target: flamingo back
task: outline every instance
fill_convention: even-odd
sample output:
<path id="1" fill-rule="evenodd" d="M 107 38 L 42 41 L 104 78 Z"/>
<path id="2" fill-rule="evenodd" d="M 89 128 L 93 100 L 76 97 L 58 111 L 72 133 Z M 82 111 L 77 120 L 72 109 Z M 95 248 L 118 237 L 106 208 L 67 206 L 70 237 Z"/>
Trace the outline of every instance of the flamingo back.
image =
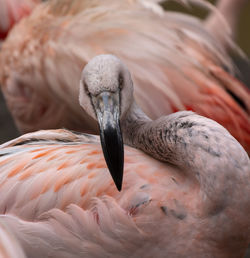
<path id="1" fill-rule="evenodd" d="M 110 176 L 104 160 L 99 141 L 97 137 L 85 134 L 77 134 L 64 130 L 51 130 L 27 134 L 0 146 L 0 192 L 2 197 L 2 201 L 0 205 L 0 213 L 15 214 L 24 219 L 33 220 L 39 217 L 42 213 L 54 208 L 58 208 L 64 210 L 69 204 L 74 203 L 87 210 L 91 205 L 94 197 L 111 196 L 129 213 L 133 215 L 137 214 L 140 207 L 143 203 L 148 205 L 153 197 L 156 201 L 153 205 L 157 206 L 164 203 L 164 195 L 161 196 L 162 191 L 168 193 L 169 196 L 179 194 L 185 199 L 190 199 L 196 190 L 193 181 L 186 180 L 184 176 L 178 173 L 178 169 L 170 165 L 167 165 L 152 158 L 140 151 L 127 146 L 125 149 L 125 162 L 123 192 L 118 192 Z M 179 188 L 178 183 L 186 185 Z M 176 205 L 172 199 L 172 205 Z"/>
<path id="2" fill-rule="evenodd" d="M 14 235 L 16 243 L 28 257 L 59 257 L 79 257 L 80 253 L 87 257 L 105 257 L 111 254 L 117 257 L 152 257 L 157 254 L 157 257 L 185 257 L 187 253 L 192 257 L 206 253 L 212 257 L 220 253 L 222 257 L 235 257 L 239 249 L 226 250 L 222 247 L 210 243 L 225 243 L 225 233 L 230 227 L 230 232 L 241 232 L 241 229 L 232 230 L 232 221 L 242 215 L 242 210 L 231 212 L 230 207 L 225 207 L 229 212 L 224 214 L 224 208 L 216 214 L 208 212 L 204 204 L 207 200 L 202 192 L 199 184 L 194 178 L 187 177 L 183 171 L 169 164 L 160 162 L 137 150 L 126 146 L 123 190 L 118 192 L 106 167 L 98 138 L 94 136 L 83 134 L 78 134 L 64 130 L 51 130 L 27 134 L 0 146 L 0 193 L 1 197 L 0 210 L 0 233 L 1 234 L 1 224 L 10 236 Z M 225 214 L 230 217 L 225 221 Z M 239 218 L 235 226 L 239 226 Z"/>

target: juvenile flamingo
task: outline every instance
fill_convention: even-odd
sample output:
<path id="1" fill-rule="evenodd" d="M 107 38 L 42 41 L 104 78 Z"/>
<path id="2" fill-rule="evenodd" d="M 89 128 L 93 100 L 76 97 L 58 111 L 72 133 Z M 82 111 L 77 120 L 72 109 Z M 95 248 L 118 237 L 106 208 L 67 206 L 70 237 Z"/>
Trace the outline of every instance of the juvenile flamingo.
<path id="1" fill-rule="evenodd" d="M 115 159 L 112 155 L 123 156 L 123 150 L 121 142 L 121 126 L 124 142 L 149 154 L 149 156 L 139 150 L 125 146 L 125 157 L 124 180 L 122 191 L 117 191 L 105 166 L 97 136 L 61 130 L 42 131 L 28 134 L 2 145 L 0 149 L 0 193 L 1 197 L 0 212 L 7 214 L 1 216 L 0 220 L 13 235 L 28 257 L 69 257 L 205 257 L 242 257 L 249 241 L 250 180 L 250 162 L 247 154 L 239 143 L 220 125 L 214 121 L 187 111 L 179 112 L 152 121 L 142 112 L 133 99 L 133 84 L 129 71 L 119 59 L 111 55 L 102 55 L 96 57 L 85 66 L 80 85 L 80 103 L 87 113 L 99 123 L 103 150 L 115 182 L 119 189 L 123 169 L 111 170 L 116 166 L 122 168 L 122 158 Z M 117 153 L 111 153 L 114 147 Z"/>
<path id="2" fill-rule="evenodd" d="M 224 126 L 237 138 L 247 151 L 250 151 L 250 98 L 249 91 L 236 79 L 222 68 L 233 69 L 223 46 L 210 35 L 202 22 L 186 15 L 163 11 L 154 1 L 78 0 L 52 0 L 39 4 L 28 18 L 22 19 L 20 23 L 12 29 L 2 46 L 0 54 L 0 83 L 9 108 L 21 132 L 64 127 L 78 131 L 98 133 L 95 123 L 78 105 L 78 88 L 79 74 L 86 63 L 95 55 L 105 53 L 112 53 L 123 59 L 130 69 L 135 83 L 135 98 L 145 113 L 154 119 L 179 110 L 193 110 L 202 115 L 212 118 Z M 150 3 L 153 11 L 145 8 L 139 3 Z"/>

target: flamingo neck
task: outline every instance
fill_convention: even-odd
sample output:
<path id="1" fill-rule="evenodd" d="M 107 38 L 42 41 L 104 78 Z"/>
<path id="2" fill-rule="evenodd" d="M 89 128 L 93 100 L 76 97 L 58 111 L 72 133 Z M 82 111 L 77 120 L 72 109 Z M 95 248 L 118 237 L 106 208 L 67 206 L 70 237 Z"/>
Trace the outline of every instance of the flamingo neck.
<path id="1" fill-rule="evenodd" d="M 249 160 L 248 156 L 242 147 L 229 133 L 226 129 L 214 121 L 191 112 L 186 111 L 174 113 L 170 115 L 162 117 L 154 121 L 148 118 L 134 102 L 126 118 L 121 124 L 125 143 L 133 147 L 140 149 L 158 160 L 172 164 L 181 169 L 185 175 L 199 185 L 203 198 L 207 200 L 206 205 L 206 213 L 217 213 L 229 205 L 233 207 L 234 205 L 250 212 L 249 199 L 249 188 L 246 183 L 250 181 Z M 244 191 L 248 192 L 246 198 L 241 197 L 245 196 Z M 241 199 L 241 203 L 237 201 Z"/>

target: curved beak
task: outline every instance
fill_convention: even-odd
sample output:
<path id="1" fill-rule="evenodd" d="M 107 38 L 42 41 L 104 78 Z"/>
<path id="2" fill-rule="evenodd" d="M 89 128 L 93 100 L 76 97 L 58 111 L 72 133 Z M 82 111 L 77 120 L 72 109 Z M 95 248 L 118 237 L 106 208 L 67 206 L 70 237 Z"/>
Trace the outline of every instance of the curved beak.
<path id="1" fill-rule="evenodd" d="M 120 126 L 120 99 L 119 92 L 111 93 L 113 92 L 103 92 L 96 96 L 92 96 L 92 103 L 96 113 L 99 124 L 100 130 L 100 135 L 102 148 L 106 162 L 110 172 L 118 191 L 121 191 L 122 185 L 123 174 L 124 160 L 124 151 L 123 140 L 121 131 Z"/>

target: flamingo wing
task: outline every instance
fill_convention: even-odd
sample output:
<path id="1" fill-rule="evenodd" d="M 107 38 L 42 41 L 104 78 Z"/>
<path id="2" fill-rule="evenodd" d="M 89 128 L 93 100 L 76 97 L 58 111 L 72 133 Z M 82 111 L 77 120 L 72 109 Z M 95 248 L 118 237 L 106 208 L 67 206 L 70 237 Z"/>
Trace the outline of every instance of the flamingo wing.
<path id="1" fill-rule="evenodd" d="M 163 182 L 162 177 L 165 175 L 168 181 L 173 172 L 173 168 L 166 168 L 164 164 L 151 158 L 140 151 L 127 146 L 125 149 L 125 176 L 122 194 L 117 191 L 106 165 L 99 141 L 96 136 L 84 134 L 75 134 L 69 131 L 63 130 L 54 130 L 50 131 L 41 131 L 34 133 L 27 134 L 7 143 L 2 145 L 0 149 L 0 193 L 1 195 L 0 214 L 14 214 L 24 219 L 33 220 L 39 217 L 42 213 L 54 208 L 65 210 L 69 204 L 74 203 L 86 209 L 89 208 L 94 197 L 111 196 L 117 200 L 122 207 L 126 207 L 127 211 L 133 213 L 139 205 L 136 203 L 145 203 L 149 202 L 150 194 L 142 194 L 144 190 L 139 190 L 141 186 L 146 185 L 151 182 L 158 191 L 165 186 L 158 187 L 156 183 Z M 174 187 L 169 187 L 168 190 L 174 191 Z M 153 188 L 145 190 L 151 192 Z"/>
<path id="2" fill-rule="evenodd" d="M 74 202 L 80 205 L 91 200 L 90 196 L 95 196 L 98 192 L 110 188 L 110 191 L 115 191 L 112 185 L 112 180 L 108 175 L 108 170 L 105 164 L 100 146 L 96 141 L 95 137 L 89 136 L 78 136 L 63 130 L 59 132 L 51 132 L 46 135 L 42 132 L 34 133 L 11 142 L 0 149 L 1 155 L 0 167 L 1 173 L 0 179 L 2 200 L 0 213 L 11 213 L 27 219 L 35 218 L 43 212 L 55 207 L 65 208 L 69 204 Z M 97 182 L 103 182 L 99 189 Z"/>

